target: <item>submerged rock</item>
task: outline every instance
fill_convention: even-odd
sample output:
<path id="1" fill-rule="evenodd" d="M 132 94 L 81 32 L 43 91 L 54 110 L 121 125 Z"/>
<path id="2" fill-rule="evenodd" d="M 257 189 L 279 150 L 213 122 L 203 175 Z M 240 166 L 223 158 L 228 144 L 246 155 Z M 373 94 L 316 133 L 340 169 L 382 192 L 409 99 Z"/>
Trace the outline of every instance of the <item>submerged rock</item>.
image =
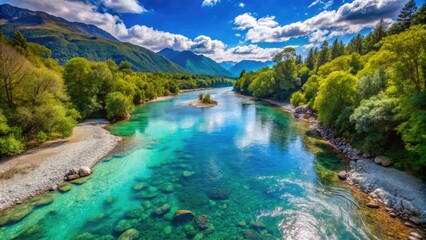
<path id="1" fill-rule="evenodd" d="M 134 219 L 129 220 L 123 219 L 124 220 L 120 220 L 116 226 L 114 227 L 114 231 L 118 233 L 121 233 L 129 229 L 134 228 L 139 224 L 138 220 Z"/>
<path id="2" fill-rule="evenodd" d="M 71 186 L 67 184 L 68 185 L 64 185 L 58 188 L 59 191 L 62 192 L 67 192 L 71 190 Z"/>
<path id="3" fill-rule="evenodd" d="M 183 171 L 182 175 L 184 175 L 182 176 L 186 178 L 191 176 L 195 174 L 195 172 L 193 171 Z"/>
<path id="4" fill-rule="evenodd" d="M 0 226 L 6 225 L 18 222 L 20 221 L 31 213 L 34 207 L 27 204 L 28 205 L 21 205 L 11 209 L 7 210 L 7 212 L 2 212 L 2 214 L 0 216 Z"/>
<path id="5" fill-rule="evenodd" d="M 204 230 L 208 228 L 208 222 L 209 224 L 208 216 L 204 215 L 202 215 L 196 218 L 196 223 L 197 227 L 201 229 L 202 230 Z"/>
<path id="6" fill-rule="evenodd" d="M 181 224 L 187 223 L 193 220 L 194 216 L 194 213 L 188 210 L 177 210 L 174 215 L 172 220 L 173 220 L 174 223 Z"/>
<path id="7" fill-rule="evenodd" d="M 74 184 L 80 185 L 88 181 L 90 177 L 80 177 L 82 178 L 75 179 L 71 181 L 70 182 Z"/>
<path id="8" fill-rule="evenodd" d="M 164 215 L 170 211 L 171 207 L 170 205 L 166 204 L 162 206 L 155 209 L 152 213 L 153 216 L 156 217 L 160 217 Z"/>
<path id="9" fill-rule="evenodd" d="M 125 211 L 125 217 L 129 219 L 142 219 L 146 218 L 146 213 L 144 209 L 145 208 L 139 207 Z"/>
<path id="10" fill-rule="evenodd" d="M 138 230 L 134 229 L 128 229 L 128 230 L 124 232 L 124 233 L 119 236 L 118 240 L 134 240 L 138 238 L 140 234 Z"/>
<path id="11" fill-rule="evenodd" d="M 262 230 L 266 228 L 266 226 L 263 222 L 259 221 L 251 221 L 250 223 L 250 227 L 256 230 Z"/>
<path id="12" fill-rule="evenodd" d="M 133 190 L 138 191 L 144 190 L 145 189 L 149 187 L 149 184 L 146 182 L 143 182 L 139 183 L 133 186 Z"/>
<path id="13" fill-rule="evenodd" d="M 213 200 L 225 200 L 229 198 L 229 190 L 225 189 L 215 189 L 217 190 L 213 190 L 208 193 L 209 198 Z"/>

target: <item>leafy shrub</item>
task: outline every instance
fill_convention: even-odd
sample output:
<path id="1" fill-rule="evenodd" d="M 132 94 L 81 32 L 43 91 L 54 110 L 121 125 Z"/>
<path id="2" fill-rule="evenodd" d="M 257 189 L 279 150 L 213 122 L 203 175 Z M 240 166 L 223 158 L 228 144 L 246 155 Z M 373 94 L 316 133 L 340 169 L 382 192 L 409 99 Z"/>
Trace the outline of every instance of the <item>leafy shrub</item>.
<path id="1" fill-rule="evenodd" d="M 12 135 L 1 137 L 0 138 L 0 157 L 7 157 L 15 155 L 21 153 L 24 149 L 24 145 L 22 142 L 15 138 L 15 136 L 11 134 Z"/>
<path id="2" fill-rule="evenodd" d="M 49 135 L 43 131 L 39 131 L 36 135 L 36 138 L 39 143 L 43 143 L 49 139 Z"/>
<path id="3" fill-rule="evenodd" d="M 106 100 L 106 107 L 107 117 L 112 120 L 117 120 L 125 118 L 127 113 L 128 113 L 133 110 L 133 105 L 130 99 L 121 93 L 119 92 L 108 93 Z"/>
<path id="4" fill-rule="evenodd" d="M 291 104 L 296 107 L 302 105 L 306 104 L 307 102 L 307 101 L 304 95 L 301 91 L 296 91 L 298 92 L 293 93 L 290 100 Z"/>

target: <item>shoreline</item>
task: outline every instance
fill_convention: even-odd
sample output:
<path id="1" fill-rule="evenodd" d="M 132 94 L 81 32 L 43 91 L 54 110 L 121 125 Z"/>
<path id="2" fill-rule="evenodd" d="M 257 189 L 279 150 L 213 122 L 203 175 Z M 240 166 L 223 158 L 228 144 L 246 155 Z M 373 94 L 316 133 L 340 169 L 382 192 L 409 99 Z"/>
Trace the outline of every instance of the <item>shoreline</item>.
<path id="1" fill-rule="evenodd" d="M 0 162 L 0 175 L 4 176 L 0 180 L 0 211 L 8 209 L 29 199 L 52 189 L 56 185 L 64 180 L 64 177 L 70 169 L 78 168 L 84 166 L 92 167 L 98 162 L 112 151 L 121 139 L 121 138 L 111 134 L 105 127 L 109 125 L 108 121 L 99 119 L 91 120 L 89 119 L 77 125 L 73 130 L 73 135 L 66 139 L 62 139 L 51 141 L 34 148 L 26 150 L 20 155 L 5 159 Z"/>
<path id="2" fill-rule="evenodd" d="M 289 103 L 281 102 L 268 99 L 257 99 L 270 104 L 282 108 L 291 114 L 297 119 L 304 121 L 310 129 L 316 131 L 320 137 L 328 141 L 335 150 L 350 161 L 347 171 L 336 172 L 336 177 L 340 178 L 351 189 L 355 188 L 358 191 L 366 195 L 366 199 L 362 199 L 362 208 L 366 211 L 373 211 L 376 207 L 381 213 L 375 215 L 381 217 L 386 216 L 387 220 L 396 218 L 409 234 L 403 237 L 414 240 L 419 238 L 412 236 L 412 232 L 419 234 L 424 238 L 426 234 L 426 185 L 417 178 L 393 167 L 384 167 L 374 162 L 374 158 L 367 154 L 363 154 L 355 148 L 354 148 L 343 139 L 334 137 L 334 130 L 320 125 L 312 111 L 308 107 L 300 106 L 295 108 Z M 337 176 L 343 174 L 342 178 Z"/>

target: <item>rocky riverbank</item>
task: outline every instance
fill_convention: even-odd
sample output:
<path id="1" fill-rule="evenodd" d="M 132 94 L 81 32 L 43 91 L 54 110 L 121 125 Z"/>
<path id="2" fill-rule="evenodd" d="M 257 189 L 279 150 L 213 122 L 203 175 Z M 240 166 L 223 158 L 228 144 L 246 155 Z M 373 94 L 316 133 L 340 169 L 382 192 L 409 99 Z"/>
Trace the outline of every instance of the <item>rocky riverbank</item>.
<path id="1" fill-rule="evenodd" d="M 104 128 L 109 122 L 105 120 L 88 120 L 74 127 L 73 136 L 67 139 L 53 141 L 36 148 L 28 150 L 18 156 L 0 161 L 0 210 L 3 210 L 55 187 L 60 182 L 64 180 L 64 176 L 68 173 L 70 169 L 80 168 L 83 166 L 92 166 L 109 153 L 119 142 L 120 138 L 111 134 Z"/>
<path id="2" fill-rule="evenodd" d="M 294 108 L 291 104 L 262 99 L 267 103 L 284 108 L 287 111 L 293 114 L 296 118 L 305 120 L 309 125 L 310 129 L 314 130 L 323 138 L 330 142 L 337 152 L 342 153 L 350 162 L 347 171 L 342 171 L 338 173 L 338 177 L 342 180 L 368 194 L 367 208 L 383 208 L 388 213 L 390 217 L 399 217 L 404 221 L 404 225 L 413 229 L 408 238 L 412 240 L 421 239 L 425 238 L 426 228 L 426 184 L 415 177 L 391 167 L 392 160 L 384 156 L 378 156 L 374 157 L 361 152 L 353 147 L 342 138 L 337 137 L 333 129 L 320 125 L 317 120 L 315 113 L 307 106 L 301 106 Z"/>

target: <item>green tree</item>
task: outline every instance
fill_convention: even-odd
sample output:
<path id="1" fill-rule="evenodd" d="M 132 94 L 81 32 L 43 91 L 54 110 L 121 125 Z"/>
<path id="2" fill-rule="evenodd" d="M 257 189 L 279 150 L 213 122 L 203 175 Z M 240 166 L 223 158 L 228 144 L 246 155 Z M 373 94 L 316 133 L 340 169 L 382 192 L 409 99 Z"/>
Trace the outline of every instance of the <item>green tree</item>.
<path id="1" fill-rule="evenodd" d="M 358 35 L 353 38 L 352 38 L 347 47 L 349 53 L 355 53 L 362 54 L 363 52 L 363 42 L 364 38 L 363 37 L 361 34 L 358 34 Z"/>
<path id="2" fill-rule="evenodd" d="M 97 95 L 99 91 L 99 82 L 98 82 L 90 78 L 91 72 L 91 63 L 87 59 L 83 58 L 74 58 L 69 61 L 65 66 L 64 71 L 64 78 L 67 91 L 72 101 L 83 118 L 87 117 L 87 116 L 95 111 L 99 110 L 101 106 L 97 99 Z"/>
<path id="3" fill-rule="evenodd" d="M 329 61 L 329 46 L 327 41 L 324 41 L 322 45 L 321 44 L 321 49 L 319 53 L 318 61 L 317 62 L 317 68 L 318 68 L 324 64 Z"/>
<path id="4" fill-rule="evenodd" d="M 296 91 L 296 92 L 292 94 L 290 101 L 291 104 L 296 107 L 302 105 L 306 104 L 307 102 L 307 101 L 304 95 L 301 91 Z"/>
<path id="5" fill-rule="evenodd" d="M 128 113 L 132 111 L 133 107 L 134 107 L 130 99 L 121 93 L 119 92 L 112 92 L 107 95 L 106 102 L 106 107 L 107 117 L 112 120 L 118 120 L 125 119 Z"/>
<path id="6" fill-rule="evenodd" d="M 407 2 L 401 11 L 396 21 L 388 31 L 392 34 L 396 34 L 402 32 L 407 29 L 412 25 L 413 21 L 413 16 L 417 10 L 417 8 L 416 4 L 414 0 L 409 0 L 411 1 Z"/>
<path id="7" fill-rule="evenodd" d="M 316 62 L 314 50 L 312 47 L 309 52 L 305 61 L 306 66 L 311 70 L 313 70 L 315 66 L 315 62 Z"/>
<path id="8" fill-rule="evenodd" d="M 352 106 L 356 104 L 358 98 L 357 93 L 357 80 L 354 76 L 349 73 L 341 71 L 335 71 L 328 75 L 328 77 L 321 83 L 315 102 L 314 107 L 318 112 L 318 118 L 320 122 L 324 124 L 333 126 L 335 121 L 338 117 L 341 112 L 347 107 Z"/>
<path id="9" fill-rule="evenodd" d="M 24 55 L 27 55 L 28 45 L 28 43 L 26 39 L 22 33 L 18 31 L 16 31 L 14 36 L 12 40 L 12 44 L 16 50 L 20 53 Z"/>
<path id="10" fill-rule="evenodd" d="M 426 27 L 417 25 L 412 27 L 408 30 L 401 34 L 391 35 L 383 40 L 383 50 L 394 53 L 397 61 L 394 67 L 398 78 L 402 81 L 410 80 L 408 86 L 412 86 L 417 91 L 419 91 L 425 87 L 426 59 Z"/>
<path id="11" fill-rule="evenodd" d="M 426 3 L 422 5 L 422 6 L 413 16 L 412 24 L 426 24 Z"/>
<path id="12" fill-rule="evenodd" d="M 379 96 L 374 96 L 368 99 L 362 100 L 360 106 L 356 108 L 350 117 L 350 121 L 355 125 L 356 133 L 362 136 L 361 146 L 363 151 L 375 154 L 383 154 L 385 148 L 389 143 L 389 139 L 398 123 L 396 120 L 396 105 L 393 100 L 383 95 L 377 95 Z"/>
<path id="13" fill-rule="evenodd" d="M 16 91 L 23 82 L 31 75 L 32 65 L 21 55 L 14 49 L 5 43 L 0 43 L 0 78 L 2 81 L 2 86 L 6 102 L 9 108 L 15 108 L 15 97 Z"/>

